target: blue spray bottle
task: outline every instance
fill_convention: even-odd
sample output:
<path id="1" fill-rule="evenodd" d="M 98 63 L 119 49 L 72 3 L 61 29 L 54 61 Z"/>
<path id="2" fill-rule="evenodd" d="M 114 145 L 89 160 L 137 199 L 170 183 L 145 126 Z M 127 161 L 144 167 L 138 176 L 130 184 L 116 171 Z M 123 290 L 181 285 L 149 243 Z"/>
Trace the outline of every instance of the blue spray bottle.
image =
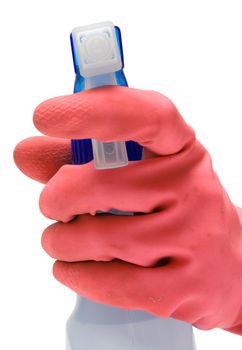
<path id="1" fill-rule="evenodd" d="M 196 349 L 191 325 L 174 319 L 162 319 L 141 310 L 128 310 L 93 302 L 77 294 L 76 306 L 67 323 L 67 350 L 189 350 Z M 76 77 L 75 81 L 74 92 L 77 92 L 105 85 L 115 85 L 128 86 L 123 71 L 124 64 L 120 29 L 109 22 L 103 22 L 96 24 L 74 28 L 71 34 L 71 44 Z M 93 160 L 96 169 L 114 168 L 128 165 L 128 161 L 141 160 L 142 154 L 142 146 L 133 141 L 109 142 L 102 142 L 93 139 L 71 140 L 73 164 L 84 164 Z M 135 215 L 135 213 L 123 212 L 113 209 L 109 212 L 116 215 Z M 97 211 L 96 215 L 100 215 L 103 211 Z"/>

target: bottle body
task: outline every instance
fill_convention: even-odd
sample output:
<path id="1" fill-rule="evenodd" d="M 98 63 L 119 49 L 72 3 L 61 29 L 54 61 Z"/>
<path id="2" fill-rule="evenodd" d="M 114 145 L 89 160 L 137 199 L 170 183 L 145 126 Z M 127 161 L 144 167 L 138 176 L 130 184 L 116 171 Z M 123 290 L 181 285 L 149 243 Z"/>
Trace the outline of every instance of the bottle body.
<path id="1" fill-rule="evenodd" d="M 76 306 L 72 314 L 67 323 L 66 344 L 66 350 L 196 350 L 192 328 L 190 324 L 172 319 L 163 319 L 154 316 L 141 310 L 127 310 L 106 305 L 96 303 L 80 296 L 77 296 Z"/>
<path id="2" fill-rule="evenodd" d="M 195 350 L 195 344 L 191 325 L 180 321 L 159 318 L 141 310 L 127 310 L 93 302 L 81 296 L 77 295 L 77 299 L 75 309 L 68 320 L 66 328 L 66 339 L 67 341 L 66 350 L 176 350 Z M 108 142 L 104 143 L 97 140 L 85 139 L 81 140 L 72 140 L 72 156 L 73 164 L 84 164 L 94 159 L 94 164 L 97 169 L 104 169 L 127 165 L 129 160 L 141 160 L 142 156 L 142 146 L 133 141 Z M 109 73 L 84 79 L 80 74 L 74 50 L 73 57 L 76 76 L 74 92 L 81 91 L 105 85 L 115 85 L 128 86 L 122 69 L 116 72 Z M 123 62 L 123 57 L 120 30 L 115 26 L 116 35 L 122 60 Z M 135 215 L 135 213 L 129 212 L 122 212 L 116 209 L 113 209 L 109 212 L 116 215 Z M 102 211 L 97 211 L 96 215 L 100 215 Z"/>

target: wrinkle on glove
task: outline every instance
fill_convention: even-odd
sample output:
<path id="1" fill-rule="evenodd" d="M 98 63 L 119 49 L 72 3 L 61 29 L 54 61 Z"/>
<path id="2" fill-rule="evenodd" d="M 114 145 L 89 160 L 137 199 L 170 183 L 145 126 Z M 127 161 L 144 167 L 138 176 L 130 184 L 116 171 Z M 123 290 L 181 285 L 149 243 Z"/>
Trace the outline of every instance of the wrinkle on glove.
<path id="1" fill-rule="evenodd" d="M 95 301 L 127 309 L 140 309 L 161 317 L 169 317 L 188 322 L 201 329 L 207 330 L 217 327 L 242 335 L 242 242 L 241 225 L 242 215 L 233 204 L 214 171 L 209 153 L 196 138 L 193 129 L 188 126 L 172 102 L 165 96 L 155 92 L 119 87 L 104 87 L 90 90 L 68 96 L 55 98 L 44 102 L 37 107 L 34 114 L 34 123 L 39 130 L 48 136 L 45 141 L 50 150 L 46 159 L 53 159 L 55 166 L 51 168 L 50 162 L 44 161 L 45 166 L 35 174 L 35 165 L 43 148 L 43 142 L 35 139 L 36 153 L 32 152 L 32 161 L 27 161 L 24 154 L 30 152 L 32 140 L 24 141 L 17 146 L 15 158 L 20 169 L 29 176 L 47 183 L 40 196 L 40 209 L 46 217 L 59 221 L 46 228 L 42 237 L 42 246 L 50 256 L 56 259 L 53 269 L 54 276 L 62 283 L 81 295 Z M 61 165 L 70 150 L 59 151 L 69 138 L 90 138 L 102 141 L 134 140 L 145 146 L 142 161 L 129 162 L 128 166 L 114 169 L 96 170 L 91 162 L 81 166 Z M 95 215 L 97 210 L 107 211 L 113 209 L 140 213 L 136 216 Z M 60 158 L 53 157 L 53 148 Z M 58 139 L 58 146 L 53 141 L 53 137 Z"/>

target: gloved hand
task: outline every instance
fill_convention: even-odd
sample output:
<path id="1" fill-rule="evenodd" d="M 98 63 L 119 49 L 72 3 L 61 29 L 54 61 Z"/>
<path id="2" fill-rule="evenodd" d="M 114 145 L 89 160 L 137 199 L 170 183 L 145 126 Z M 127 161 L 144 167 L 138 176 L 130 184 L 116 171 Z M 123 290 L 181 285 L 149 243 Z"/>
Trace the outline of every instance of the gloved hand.
<path id="1" fill-rule="evenodd" d="M 128 309 L 141 309 L 161 317 L 169 317 L 188 322 L 201 329 L 222 328 L 242 335 L 242 232 L 239 212 L 231 202 L 213 169 L 210 155 L 196 138 L 193 129 L 185 123 L 174 104 L 166 97 L 156 92 L 120 87 L 103 87 L 67 96 L 54 98 L 39 104 L 34 113 L 34 125 L 48 137 L 37 137 L 22 141 L 15 149 L 15 160 L 20 169 L 29 176 L 42 182 L 48 181 L 40 197 L 40 209 L 45 216 L 58 221 L 47 228 L 42 235 L 42 245 L 50 256 L 56 259 L 53 269 L 54 276 L 61 282 L 81 295 L 95 301 Z M 71 162 L 70 138 L 80 139 L 93 138 L 102 141 L 134 140 L 144 146 L 143 160 L 130 162 L 128 166 L 114 169 L 96 170 L 91 162 L 81 166 L 66 164 Z M 108 211 L 112 208 L 144 214 L 135 216 L 117 216 L 110 214 L 95 216 L 96 210 Z"/>

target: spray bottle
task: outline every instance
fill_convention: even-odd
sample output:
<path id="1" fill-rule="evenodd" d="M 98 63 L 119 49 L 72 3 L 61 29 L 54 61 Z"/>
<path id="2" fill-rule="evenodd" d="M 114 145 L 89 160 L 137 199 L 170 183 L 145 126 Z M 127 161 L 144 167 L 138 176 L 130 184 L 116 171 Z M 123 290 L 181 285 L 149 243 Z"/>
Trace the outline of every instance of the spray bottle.
<path id="1" fill-rule="evenodd" d="M 77 294 L 76 305 L 67 323 L 67 350 L 189 350 L 196 350 L 192 328 L 190 324 L 172 319 L 162 319 L 141 310 L 128 310 L 94 302 Z M 105 85 L 115 85 L 128 86 L 123 70 L 124 64 L 121 35 L 120 29 L 111 22 L 103 22 L 95 24 L 74 28 L 71 34 L 71 44 L 76 77 L 73 93 Z M 95 169 L 103 169 L 127 166 L 129 161 L 142 159 L 142 146 L 132 140 L 112 142 L 103 142 L 93 139 L 71 140 L 73 164 L 80 165 L 94 160 Z M 121 211 L 113 209 L 108 212 L 117 215 L 135 215 L 135 213 Z M 97 211 L 95 215 L 101 215 L 103 211 Z"/>

